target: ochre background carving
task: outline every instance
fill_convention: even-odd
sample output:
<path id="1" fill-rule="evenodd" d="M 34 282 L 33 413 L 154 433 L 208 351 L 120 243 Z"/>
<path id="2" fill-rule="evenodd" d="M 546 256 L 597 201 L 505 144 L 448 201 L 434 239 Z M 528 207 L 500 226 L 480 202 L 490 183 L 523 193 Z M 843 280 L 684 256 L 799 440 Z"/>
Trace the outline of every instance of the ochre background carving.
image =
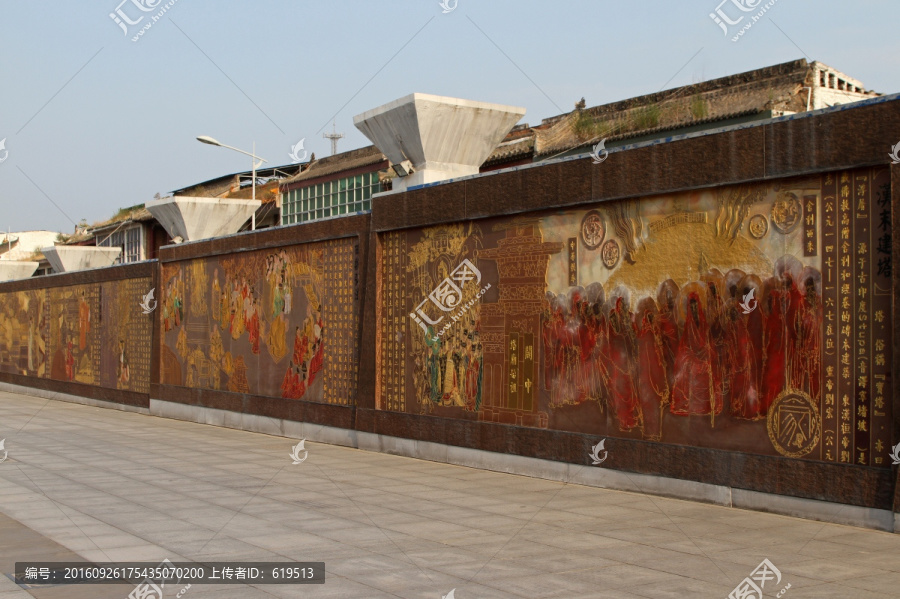
<path id="1" fill-rule="evenodd" d="M 888 468 L 885 449 L 891 441 L 890 336 L 890 237 L 876 250 L 890 217 L 889 171 L 881 168 L 691 191 L 524 216 L 503 217 L 387 233 L 379 238 L 378 409 L 623 437 Z M 483 279 L 460 283 L 462 308 L 448 309 L 435 299 L 452 287 L 452 271 L 465 260 L 474 263 Z M 606 242 L 590 248 L 580 230 L 588 214 L 600 214 Z M 750 220 L 760 214 L 773 224 L 760 239 L 750 232 Z M 622 253 L 615 264 L 604 263 L 602 247 L 615 242 Z"/>
<path id="2" fill-rule="evenodd" d="M 162 266 L 160 307 L 162 384 L 347 405 L 355 402 L 357 362 L 357 305 L 356 274 L 359 244 L 346 239 L 168 263 Z"/>
<path id="3" fill-rule="evenodd" d="M 140 307 L 143 296 L 152 289 L 152 278 L 143 277 L 96 283 L 0 293 L 0 372 L 143 393 L 149 393 L 151 362 L 153 316 L 144 314 Z"/>

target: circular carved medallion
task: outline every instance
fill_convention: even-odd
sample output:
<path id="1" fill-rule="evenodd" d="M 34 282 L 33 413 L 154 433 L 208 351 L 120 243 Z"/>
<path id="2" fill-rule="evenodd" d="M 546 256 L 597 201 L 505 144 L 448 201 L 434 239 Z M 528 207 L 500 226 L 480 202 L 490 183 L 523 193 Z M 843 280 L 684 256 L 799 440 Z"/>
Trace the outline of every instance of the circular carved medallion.
<path id="1" fill-rule="evenodd" d="M 802 457 L 810 453 L 819 442 L 820 420 L 818 409 L 811 397 L 804 392 L 796 389 L 787 389 L 778 396 L 770 407 L 767 418 L 767 426 L 770 439 L 776 450 L 784 456 L 796 458 Z"/>
<path id="2" fill-rule="evenodd" d="M 605 226 L 599 211 L 593 210 L 587 213 L 584 217 L 581 224 L 581 239 L 586 248 L 592 250 L 598 247 L 603 242 L 605 235 Z"/>
<path id="3" fill-rule="evenodd" d="M 795 194 L 788 192 L 779 192 L 776 197 L 771 210 L 771 221 L 776 230 L 783 234 L 787 234 L 794 230 L 802 218 L 800 201 Z"/>
<path id="4" fill-rule="evenodd" d="M 764 237 L 768 231 L 769 223 L 768 225 L 768 220 L 763 214 L 758 214 L 751 217 L 749 224 L 749 234 L 756 239 L 760 239 Z"/>
<path id="5" fill-rule="evenodd" d="M 609 269 L 615 267 L 619 260 L 620 256 L 620 249 L 618 244 L 613 238 L 604 243 L 601 252 L 601 259 L 604 265 Z"/>

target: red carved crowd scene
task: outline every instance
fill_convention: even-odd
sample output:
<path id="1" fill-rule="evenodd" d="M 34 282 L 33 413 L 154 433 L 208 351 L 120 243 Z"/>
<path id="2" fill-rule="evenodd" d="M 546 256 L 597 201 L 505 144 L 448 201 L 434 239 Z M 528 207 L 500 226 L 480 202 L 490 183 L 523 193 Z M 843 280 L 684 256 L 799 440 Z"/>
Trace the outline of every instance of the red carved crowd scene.
<path id="1" fill-rule="evenodd" d="M 660 439 L 665 411 L 675 416 L 703 416 L 715 427 L 715 418 L 727 410 L 731 417 L 748 420 L 764 419 L 777 396 L 787 389 L 806 393 L 818 404 L 820 390 L 822 325 L 821 274 L 816 268 L 805 266 L 789 255 L 777 261 L 773 276 L 764 279 L 734 268 L 724 274 L 713 268 L 698 281 L 691 281 L 680 287 L 672 278 L 660 283 L 655 297 L 647 296 L 633 303 L 628 289 L 619 286 L 606 297 L 601 284 L 570 288 L 567 294 L 547 294 L 543 316 L 544 382 L 552 407 L 594 401 L 609 409 L 621 431 L 641 429 L 645 438 Z"/>

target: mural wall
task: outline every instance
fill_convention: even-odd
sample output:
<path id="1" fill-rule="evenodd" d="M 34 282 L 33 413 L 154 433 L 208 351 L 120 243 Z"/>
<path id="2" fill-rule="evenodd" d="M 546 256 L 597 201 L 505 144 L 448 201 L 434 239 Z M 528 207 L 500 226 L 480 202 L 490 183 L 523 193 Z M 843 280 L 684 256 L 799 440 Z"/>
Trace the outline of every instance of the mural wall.
<path id="1" fill-rule="evenodd" d="M 99 337 L 101 346 L 100 357 L 100 386 L 149 393 L 153 324 L 155 313 L 145 314 L 144 301 L 147 309 L 159 304 L 154 289 L 154 299 L 145 298 L 151 285 L 150 279 L 130 279 L 103 283 L 101 287 L 101 309 L 100 314 L 103 324 Z"/>
<path id="2" fill-rule="evenodd" d="M 66 381 L 149 394 L 152 317 L 144 314 L 140 306 L 144 295 L 150 291 L 152 283 L 148 277 L 95 284 L 70 286 L 46 289 L 0 293 L 0 372 Z"/>
<path id="3" fill-rule="evenodd" d="M 162 264 L 160 305 L 162 383 L 175 385 L 346 405 L 355 403 L 357 369 L 358 243 L 354 238 Z"/>
<path id="4" fill-rule="evenodd" d="M 49 325 L 50 316 L 49 305 L 47 301 L 47 290 L 36 290 L 5 293 L 0 293 L 0 372 L 47 378 L 50 372 L 50 358 Z"/>
<path id="5" fill-rule="evenodd" d="M 377 407 L 382 410 L 435 415 L 845 463 L 889 467 L 891 407 L 890 343 L 891 233 L 889 170 L 877 168 L 605 203 L 585 208 L 386 233 L 379 238 Z"/>

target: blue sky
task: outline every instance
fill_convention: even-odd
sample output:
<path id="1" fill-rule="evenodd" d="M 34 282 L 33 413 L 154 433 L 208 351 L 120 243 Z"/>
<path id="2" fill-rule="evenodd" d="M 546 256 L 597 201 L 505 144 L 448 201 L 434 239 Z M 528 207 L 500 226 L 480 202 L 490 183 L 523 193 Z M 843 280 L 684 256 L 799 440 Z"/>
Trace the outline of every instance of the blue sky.
<path id="1" fill-rule="evenodd" d="M 896 34 L 900 5 L 896 0 L 856 2 L 780 0 L 735 44 L 708 17 L 720 0 L 618 2 L 591 0 L 459 0 L 454 11 L 444 14 L 437 0 L 350 1 L 298 0 L 179 0 L 135 43 L 130 39 L 149 18 L 125 32 L 109 17 L 121 0 L 54 2 L 0 0 L 0 137 L 9 153 L 0 166 L 0 229 L 73 231 L 73 221 L 106 219 L 119 209 L 203 180 L 249 168 L 249 157 L 194 141 L 201 134 L 247 150 L 255 140 L 258 153 L 273 165 L 290 163 L 290 147 L 305 138 L 305 148 L 321 157 L 330 154 L 330 143 L 321 137 L 335 119 L 338 131 L 345 133 L 339 152 L 369 144 L 352 125 L 352 116 L 415 91 L 527 107 L 524 123 L 538 124 L 541 119 L 570 110 L 582 95 L 590 106 L 801 58 L 817 59 L 862 81 L 867 88 L 886 93 L 900 92 L 900 42 Z M 130 19 L 159 12 L 142 13 L 128 0 L 120 8 Z M 132 0 L 155 6 L 159 0 Z"/>

